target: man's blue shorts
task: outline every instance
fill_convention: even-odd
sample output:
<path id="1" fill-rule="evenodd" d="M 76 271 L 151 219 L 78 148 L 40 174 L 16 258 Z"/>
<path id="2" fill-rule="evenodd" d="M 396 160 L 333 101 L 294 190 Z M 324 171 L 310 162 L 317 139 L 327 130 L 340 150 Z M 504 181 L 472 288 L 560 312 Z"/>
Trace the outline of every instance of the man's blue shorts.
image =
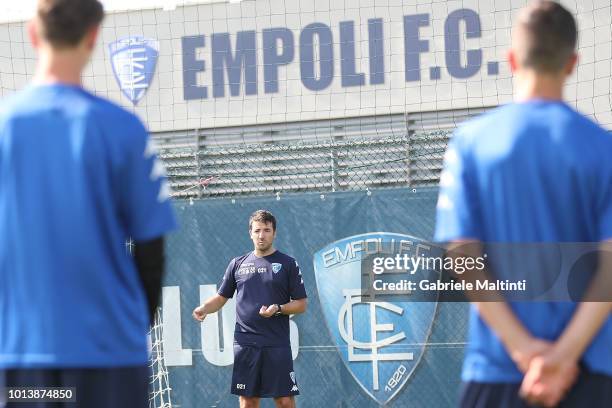
<path id="1" fill-rule="evenodd" d="M 138 366 L 136 367 L 45 369 L 16 369 L 0 370 L 0 395 L 0 407 L 4 406 L 6 396 L 5 387 L 25 387 L 29 388 L 48 387 L 74 388 L 75 392 L 76 402 L 8 402 L 5 408 L 148 408 L 148 388 L 150 368 L 146 366 Z"/>
<path id="2" fill-rule="evenodd" d="M 463 384 L 459 407 L 464 408 L 537 408 L 529 404 L 519 396 L 520 383 L 484 383 L 468 382 Z M 575 384 L 570 390 L 564 400 L 555 408 L 612 408 L 612 377 L 600 374 L 590 373 L 583 368 Z"/>
<path id="3" fill-rule="evenodd" d="M 290 347 L 260 347 L 249 345 L 234 344 L 234 360 L 231 393 L 237 395 L 251 397 L 272 398 L 299 395 L 299 390 L 293 367 L 293 361 Z"/>

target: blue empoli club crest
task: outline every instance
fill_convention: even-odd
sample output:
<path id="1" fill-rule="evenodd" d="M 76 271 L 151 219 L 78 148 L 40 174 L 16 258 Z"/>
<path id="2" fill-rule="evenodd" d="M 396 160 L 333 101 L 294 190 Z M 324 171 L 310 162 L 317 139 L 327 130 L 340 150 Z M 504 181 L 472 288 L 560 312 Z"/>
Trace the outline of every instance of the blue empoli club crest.
<path id="1" fill-rule="evenodd" d="M 359 385 L 379 404 L 386 404 L 402 389 L 418 364 L 424 352 L 426 343 L 430 333 L 437 306 L 437 294 L 418 302 L 412 302 L 409 295 L 385 297 L 385 301 L 364 302 L 361 298 L 361 264 L 362 256 L 391 248 L 397 254 L 400 247 L 404 253 L 412 255 L 428 243 L 424 241 L 407 235 L 379 232 L 348 237 L 328 245 L 314 254 L 314 266 L 317 288 L 326 324 L 345 365 Z"/>
<path id="2" fill-rule="evenodd" d="M 159 53 L 159 45 L 158 41 L 138 36 L 121 39 L 109 45 L 111 63 L 115 77 L 123 94 L 135 105 L 145 94 L 153 78 Z"/>

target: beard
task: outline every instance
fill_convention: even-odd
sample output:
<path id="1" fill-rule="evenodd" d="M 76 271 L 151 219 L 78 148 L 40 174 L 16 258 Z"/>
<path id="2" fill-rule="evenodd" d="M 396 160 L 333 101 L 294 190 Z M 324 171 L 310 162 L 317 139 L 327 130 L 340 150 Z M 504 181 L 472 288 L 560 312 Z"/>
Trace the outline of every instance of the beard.
<path id="1" fill-rule="evenodd" d="M 264 252 L 268 251 L 272 246 L 272 243 L 270 242 L 266 242 L 268 243 L 258 243 L 257 242 L 256 247 L 259 251 Z"/>

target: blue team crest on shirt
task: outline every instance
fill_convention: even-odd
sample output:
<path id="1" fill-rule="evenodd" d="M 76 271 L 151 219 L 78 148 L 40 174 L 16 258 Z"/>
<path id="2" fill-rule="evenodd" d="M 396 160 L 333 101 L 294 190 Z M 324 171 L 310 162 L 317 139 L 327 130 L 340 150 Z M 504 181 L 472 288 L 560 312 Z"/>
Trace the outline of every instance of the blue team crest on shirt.
<path id="1" fill-rule="evenodd" d="M 432 294 L 418 302 L 411 301 L 407 295 L 393 297 L 393 301 L 384 301 L 377 299 L 373 302 L 361 301 L 361 260 L 364 253 L 380 251 L 383 247 L 388 248 L 401 245 L 408 249 L 410 243 L 413 249 L 420 243 L 426 244 L 423 240 L 402 234 L 379 232 L 348 237 L 327 245 L 314 255 L 314 266 L 317 289 L 326 324 L 343 362 L 353 377 L 366 393 L 379 404 L 385 405 L 401 391 L 416 368 L 424 352 L 434 319 L 437 305 L 437 294 Z"/>
<path id="2" fill-rule="evenodd" d="M 159 41 L 137 36 L 119 39 L 109 45 L 110 57 L 115 78 L 123 94 L 135 105 L 139 102 L 145 94 L 153 78 L 159 54 Z"/>
<path id="3" fill-rule="evenodd" d="M 275 274 L 281 271 L 282 267 L 282 264 L 280 263 L 272 263 L 272 270 Z"/>

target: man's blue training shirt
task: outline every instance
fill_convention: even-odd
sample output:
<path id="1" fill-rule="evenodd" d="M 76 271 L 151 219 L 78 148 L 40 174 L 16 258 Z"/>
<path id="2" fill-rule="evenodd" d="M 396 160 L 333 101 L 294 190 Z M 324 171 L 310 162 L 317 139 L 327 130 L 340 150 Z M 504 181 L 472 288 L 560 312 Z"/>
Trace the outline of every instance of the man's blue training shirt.
<path id="1" fill-rule="evenodd" d="M 237 291 L 236 304 L 236 312 L 237 316 L 234 341 L 240 345 L 271 346 L 290 346 L 289 315 L 283 315 L 266 318 L 259 315 L 259 311 L 262 305 L 269 306 L 273 304 L 284 304 L 292 300 L 307 298 L 302 277 L 297 261 L 291 257 L 276 250 L 273 254 L 263 257 L 258 257 L 252 252 L 232 260 L 227 267 L 224 277 L 217 294 L 230 299 Z"/>
<path id="2" fill-rule="evenodd" d="M 470 238 L 486 242 L 597 242 L 612 239 L 612 138 L 607 132 L 560 101 L 533 100 L 528 102 L 503 106 L 460 127 L 451 141 L 445 157 L 445 168 L 441 178 L 437 214 L 435 240 L 442 241 Z M 472 306 L 470 318 L 469 339 L 462 375 L 464 381 L 489 382 L 520 382 L 523 378 L 497 336 L 490 330 Z M 558 339 L 577 307 L 576 303 L 524 302 L 509 304 L 515 314 L 534 336 L 550 340 Z M 609 318 L 584 354 L 582 361 L 592 371 L 612 376 L 612 318 Z"/>
<path id="3" fill-rule="evenodd" d="M 159 162 L 144 126 L 134 115 L 76 86 L 56 84 L 32 86 L 6 100 L 0 108 L 0 267 L 0 368 L 41 368 L 130 366 L 147 364 L 147 335 L 149 319 L 145 293 L 133 261 L 124 244 L 129 236 L 138 242 L 158 238 L 175 227 L 163 166 Z"/>

